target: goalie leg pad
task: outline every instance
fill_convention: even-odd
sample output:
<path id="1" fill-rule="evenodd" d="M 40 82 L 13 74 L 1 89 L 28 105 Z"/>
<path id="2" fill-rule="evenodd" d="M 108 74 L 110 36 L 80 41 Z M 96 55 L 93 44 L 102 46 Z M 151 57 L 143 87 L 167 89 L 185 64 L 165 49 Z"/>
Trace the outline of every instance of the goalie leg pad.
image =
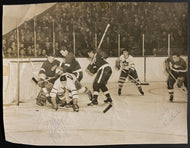
<path id="1" fill-rule="evenodd" d="M 41 90 L 38 95 L 36 99 L 36 104 L 40 106 L 45 106 L 46 104 L 46 97 L 43 91 L 44 90 Z"/>

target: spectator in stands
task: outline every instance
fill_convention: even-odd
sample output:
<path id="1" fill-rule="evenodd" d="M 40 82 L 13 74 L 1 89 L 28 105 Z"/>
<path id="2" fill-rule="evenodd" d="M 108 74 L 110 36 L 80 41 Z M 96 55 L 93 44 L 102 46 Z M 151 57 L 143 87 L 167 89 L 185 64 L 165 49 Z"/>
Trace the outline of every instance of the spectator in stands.
<path id="1" fill-rule="evenodd" d="M 27 49 L 26 54 L 28 57 L 32 57 L 33 55 L 32 51 L 32 47 L 30 46 L 28 46 Z"/>
<path id="2" fill-rule="evenodd" d="M 55 56 L 58 57 L 62 57 L 61 53 L 59 52 L 60 50 L 58 42 L 56 42 L 55 45 Z"/>
<path id="3" fill-rule="evenodd" d="M 158 52 L 156 48 L 153 48 L 152 52 L 153 56 L 157 56 L 157 52 Z"/>
<path id="4" fill-rule="evenodd" d="M 14 33 L 13 35 L 14 31 L 10 36 L 9 38 L 8 36 L 8 46 L 12 46 L 12 42 L 15 42 L 16 41 L 16 37 Z"/>
<path id="5" fill-rule="evenodd" d="M 55 32 L 57 35 L 58 32 L 62 32 L 63 34 L 64 30 L 63 32 L 63 28 L 61 24 L 62 23 L 58 23 L 55 28 Z"/>
<path id="6" fill-rule="evenodd" d="M 125 48 L 127 48 L 127 44 L 128 44 L 126 37 L 127 36 L 122 36 L 121 38 L 120 47 Z"/>
<path id="7" fill-rule="evenodd" d="M 42 57 L 46 57 L 47 53 L 45 49 L 43 49 L 42 52 Z"/>
<path id="8" fill-rule="evenodd" d="M 35 56 L 35 48 L 33 44 L 31 47 L 32 55 Z"/>
<path id="9" fill-rule="evenodd" d="M 33 37 L 32 31 L 31 33 L 29 29 L 27 29 L 25 35 L 25 40 L 27 45 L 31 45 L 32 43 L 32 35 Z"/>
<path id="10" fill-rule="evenodd" d="M 13 57 L 17 57 L 18 51 L 16 44 L 16 42 L 12 42 L 11 48 L 12 50 L 12 55 Z"/>
<path id="11" fill-rule="evenodd" d="M 39 44 L 36 44 L 36 55 L 37 57 L 41 56 L 42 52 L 42 50 Z"/>
<path id="12" fill-rule="evenodd" d="M 48 53 L 52 52 L 49 50 L 53 50 L 52 49 L 51 43 L 47 41 L 45 44 L 45 49 L 47 53 Z"/>
<path id="13" fill-rule="evenodd" d="M 5 52 L 5 57 L 9 58 L 13 57 L 12 52 L 12 48 L 10 46 L 7 50 L 6 54 Z"/>
<path id="14" fill-rule="evenodd" d="M 63 32 L 59 31 L 56 37 L 56 40 L 61 47 L 63 44 L 64 37 Z"/>
<path id="15" fill-rule="evenodd" d="M 76 54 L 81 55 L 83 51 L 81 44 L 85 43 L 87 41 L 82 41 L 87 35 L 88 42 L 94 46 L 94 42 L 92 38 L 94 37 L 95 31 L 98 35 L 98 40 L 101 39 L 103 32 L 105 28 L 105 24 L 109 22 L 111 26 L 108 30 L 107 34 L 110 38 L 110 41 L 113 41 L 114 48 L 109 55 L 118 56 L 115 52 L 117 48 L 117 38 L 118 30 L 121 34 L 126 32 L 132 35 L 133 39 L 128 42 L 129 37 L 121 38 L 121 46 L 125 46 L 129 45 L 138 49 L 135 53 L 140 53 L 142 44 L 142 33 L 146 34 L 145 37 L 152 35 L 151 39 L 155 37 L 160 39 L 160 42 L 157 38 L 156 40 L 163 52 L 166 54 L 167 42 L 167 32 L 172 32 L 172 47 L 181 47 L 186 49 L 187 41 L 187 5 L 182 3 L 178 4 L 177 3 L 173 4 L 151 3 L 136 3 L 119 2 L 115 3 L 106 3 L 109 7 L 102 5 L 95 3 L 59 3 L 54 7 L 46 12 L 41 14 L 42 15 L 37 16 L 37 26 L 36 30 L 37 34 L 37 42 L 44 50 L 45 46 L 46 39 L 47 35 L 49 38 L 48 42 L 52 41 L 52 22 L 55 18 L 55 33 L 56 41 L 60 46 L 64 44 L 68 45 L 73 44 L 72 31 L 73 27 L 72 18 L 75 24 L 76 40 Z M 19 29 L 20 44 L 24 44 L 24 47 L 32 46 L 34 42 L 33 29 L 33 24 L 31 20 L 24 22 Z M 16 29 L 6 35 L 7 40 L 6 47 L 11 47 L 12 42 L 17 42 L 16 33 Z M 148 39 L 147 45 L 149 51 L 149 55 L 152 55 L 153 53 L 152 49 L 157 48 L 158 50 L 158 46 L 152 46 L 155 41 Z M 81 36 L 76 34 L 81 32 Z M 4 44 L 2 49 L 5 50 Z M 126 44 L 124 40 L 128 41 Z M 15 50 L 14 46 L 13 48 L 14 52 Z M 63 36 L 67 36 L 66 38 Z"/>
<path id="16" fill-rule="evenodd" d="M 21 58 L 26 57 L 25 50 L 22 46 L 22 49 L 21 47 L 19 53 Z"/>

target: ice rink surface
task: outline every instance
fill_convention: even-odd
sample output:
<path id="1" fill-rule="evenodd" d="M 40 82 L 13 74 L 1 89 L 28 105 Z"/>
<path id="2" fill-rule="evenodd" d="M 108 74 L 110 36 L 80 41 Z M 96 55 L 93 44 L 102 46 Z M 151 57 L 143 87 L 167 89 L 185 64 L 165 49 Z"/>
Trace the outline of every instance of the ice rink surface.
<path id="1" fill-rule="evenodd" d="M 103 103 L 105 96 L 101 93 L 99 97 L 99 105 L 97 106 L 88 107 L 87 104 L 89 102 L 88 98 L 85 94 L 81 94 L 79 102 L 80 108 L 80 112 L 73 112 L 72 108 L 61 108 L 57 111 L 52 110 L 51 107 L 40 107 L 35 104 L 35 99 L 28 101 L 25 103 L 20 103 L 20 106 L 12 105 L 8 106 L 4 106 L 4 123 L 6 140 L 16 143 L 39 145 L 103 145 L 126 144 L 164 144 L 187 143 L 188 140 L 187 135 L 187 92 L 175 87 L 174 103 L 169 103 L 169 97 L 166 86 L 166 82 L 151 82 L 150 85 L 142 86 L 145 93 L 142 97 L 134 84 L 126 83 L 123 88 L 121 97 L 117 95 L 117 83 L 108 83 L 109 90 L 113 99 L 113 106 L 107 113 L 103 114 L 102 112 L 107 105 Z M 91 84 L 87 84 L 87 86 L 91 86 Z"/>

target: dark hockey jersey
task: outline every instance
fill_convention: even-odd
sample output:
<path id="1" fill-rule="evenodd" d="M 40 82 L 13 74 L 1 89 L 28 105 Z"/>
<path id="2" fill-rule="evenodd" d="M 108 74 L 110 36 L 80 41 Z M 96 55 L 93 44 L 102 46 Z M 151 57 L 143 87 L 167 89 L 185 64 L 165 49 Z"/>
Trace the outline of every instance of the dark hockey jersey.
<path id="1" fill-rule="evenodd" d="M 91 73 L 96 73 L 103 65 L 107 65 L 109 63 L 106 61 L 105 60 L 98 52 L 97 54 L 95 54 L 92 60 L 92 61 L 87 68 Z"/>
<path id="2" fill-rule="evenodd" d="M 48 77 L 54 77 L 56 73 L 56 68 L 60 65 L 60 61 L 59 61 L 55 59 L 51 64 L 48 60 L 45 61 L 40 69 L 39 74 L 43 74 L 42 73 L 46 75 Z"/>
<path id="3" fill-rule="evenodd" d="M 183 58 L 180 57 L 180 60 L 176 62 L 174 62 L 172 58 L 167 58 L 166 61 L 166 66 L 169 66 L 171 70 L 178 72 L 186 72 L 187 70 L 186 62 L 185 62 Z"/>
<path id="4" fill-rule="evenodd" d="M 68 72 L 72 73 L 73 72 L 81 69 L 81 67 L 79 63 L 76 59 L 72 52 L 69 52 L 65 58 L 65 62 L 64 65 L 66 69 L 65 73 L 66 72 Z"/>

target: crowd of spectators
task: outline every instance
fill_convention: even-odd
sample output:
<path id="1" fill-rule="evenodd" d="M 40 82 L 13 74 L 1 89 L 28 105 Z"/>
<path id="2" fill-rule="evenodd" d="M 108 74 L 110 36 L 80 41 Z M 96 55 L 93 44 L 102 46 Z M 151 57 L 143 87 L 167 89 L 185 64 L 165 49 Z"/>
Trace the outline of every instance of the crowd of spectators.
<path id="1" fill-rule="evenodd" d="M 118 49 L 121 48 L 130 47 L 131 51 L 130 51 L 133 56 L 142 56 L 142 41 L 143 39 L 142 34 L 144 34 L 144 47 L 145 55 L 150 56 L 162 56 L 167 55 L 168 41 L 168 34 L 170 34 L 171 46 L 171 51 L 180 51 L 181 54 L 187 54 L 187 4 L 183 3 L 164 3 L 142 2 L 79 2 L 72 2 L 68 3 L 58 3 L 41 14 L 28 21 L 25 21 L 22 25 L 18 27 L 19 33 L 16 28 L 7 34 L 3 36 L 3 57 L 18 57 L 18 52 L 20 57 L 44 57 L 49 50 L 54 50 L 55 56 L 60 56 L 59 49 L 66 47 L 74 52 L 77 57 L 82 57 L 86 56 L 87 48 L 93 48 L 97 47 L 104 32 L 106 26 L 109 22 L 112 26 L 109 28 L 101 47 L 109 50 L 109 56 L 114 57 L 118 56 Z M 19 53 L 18 50 L 17 45 L 19 45 Z M 76 51 L 73 51 L 74 47 Z"/>

